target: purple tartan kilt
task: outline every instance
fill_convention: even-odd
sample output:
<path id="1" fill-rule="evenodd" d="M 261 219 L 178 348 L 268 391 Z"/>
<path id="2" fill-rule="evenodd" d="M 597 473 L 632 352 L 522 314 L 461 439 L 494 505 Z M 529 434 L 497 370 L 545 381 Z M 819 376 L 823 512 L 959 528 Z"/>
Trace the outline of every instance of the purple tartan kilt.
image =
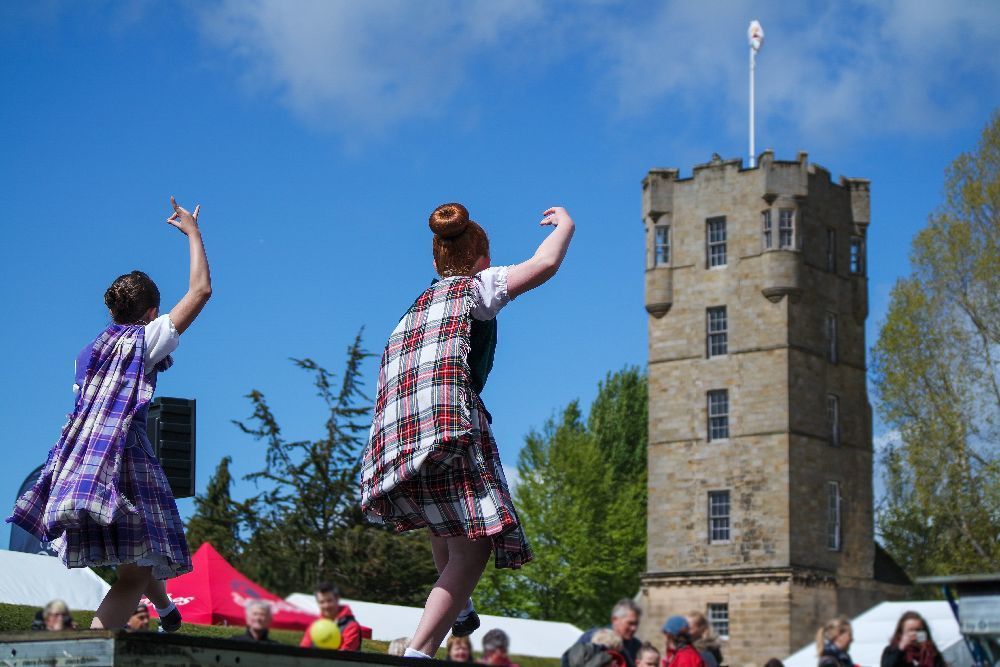
<path id="1" fill-rule="evenodd" d="M 417 477 L 397 485 L 376 503 L 381 520 L 394 526 L 398 532 L 427 527 L 434 535 L 441 537 L 465 536 L 471 539 L 489 538 L 494 542 L 496 568 L 518 568 L 533 559 L 533 554 L 517 515 L 503 471 L 496 443 L 492 435 L 486 411 L 477 396 L 471 410 L 472 430 L 457 449 L 462 453 L 449 460 L 425 463 Z"/>
<path id="2" fill-rule="evenodd" d="M 123 511 L 117 519 L 107 526 L 102 526 L 88 515 L 82 517 L 79 526 L 67 529 L 61 538 L 52 541 L 52 545 L 59 553 L 65 565 L 70 568 L 134 563 L 141 566 L 151 566 L 156 579 L 168 579 L 190 571 L 192 566 L 183 526 L 170 487 L 160 464 L 152 453 L 152 447 L 143 429 L 131 428 L 124 448 L 119 489 L 134 507 L 135 512 Z"/>

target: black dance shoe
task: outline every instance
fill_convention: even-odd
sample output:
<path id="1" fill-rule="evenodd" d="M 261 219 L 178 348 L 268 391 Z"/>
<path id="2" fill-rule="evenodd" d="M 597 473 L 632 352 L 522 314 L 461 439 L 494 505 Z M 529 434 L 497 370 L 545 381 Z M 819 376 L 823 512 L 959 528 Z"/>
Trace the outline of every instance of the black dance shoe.
<path id="1" fill-rule="evenodd" d="M 474 610 L 463 620 L 457 621 L 453 624 L 452 631 L 452 636 L 459 637 L 464 637 L 470 635 L 479 628 L 481 623 L 478 615 Z"/>

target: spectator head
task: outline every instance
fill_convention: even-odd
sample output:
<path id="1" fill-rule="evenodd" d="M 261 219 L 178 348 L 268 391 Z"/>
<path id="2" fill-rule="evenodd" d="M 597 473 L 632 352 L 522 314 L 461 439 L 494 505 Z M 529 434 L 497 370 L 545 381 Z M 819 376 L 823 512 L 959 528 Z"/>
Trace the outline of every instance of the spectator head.
<path id="1" fill-rule="evenodd" d="M 847 651 L 853 639 L 851 624 L 849 619 L 843 615 L 830 620 L 816 632 L 816 651 L 818 656 L 822 656 L 826 642 L 828 642 L 841 651 Z"/>
<path id="2" fill-rule="evenodd" d="M 784 667 L 782 661 L 776 658 L 771 658 L 765 663 L 763 667 Z"/>
<path id="3" fill-rule="evenodd" d="M 904 635 L 911 635 L 911 642 L 917 641 L 917 633 L 921 632 L 925 633 L 927 642 L 932 642 L 932 639 L 929 627 L 924 618 L 916 611 L 906 611 L 899 619 L 893 635 L 890 640 L 890 644 L 898 646 Z"/>
<path id="4" fill-rule="evenodd" d="M 245 606 L 245 618 L 247 628 L 255 635 L 260 635 L 265 633 L 269 630 L 272 623 L 272 612 L 270 604 L 263 600 L 253 600 Z"/>
<path id="5" fill-rule="evenodd" d="M 711 627 L 705 615 L 699 611 L 691 611 L 686 616 L 689 627 L 689 633 L 692 641 L 695 642 L 710 634 Z"/>
<path id="6" fill-rule="evenodd" d="M 471 642 L 469 636 L 458 637 L 454 636 L 450 636 L 446 642 L 447 660 L 454 662 L 471 662 L 473 657 Z"/>
<path id="7" fill-rule="evenodd" d="M 675 644 L 679 641 L 690 642 L 690 628 L 686 617 L 676 615 L 668 618 L 662 627 L 662 630 L 668 641 L 668 645 Z"/>
<path id="8" fill-rule="evenodd" d="M 56 631 L 70 629 L 70 612 L 67 603 L 60 599 L 56 599 L 49 602 L 45 607 L 43 611 L 43 619 L 47 630 L 52 631 Z"/>
<path id="9" fill-rule="evenodd" d="M 508 656 L 509 646 L 509 637 L 503 630 L 497 629 L 493 629 L 486 633 L 482 640 L 483 652 L 482 654 L 483 662 L 490 663 L 498 659 L 502 660 Z"/>
<path id="10" fill-rule="evenodd" d="M 150 627 L 150 616 L 148 606 L 140 602 L 127 622 L 127 629 L 130 631 L 148 631 Z"/>
<path id="11" fill-rule="evenodd" d="M 387 649 L 387 655 L 399 656 L 403 656 L 407 647 L 408 647 L 410 641 L 410 637 L 400 637 L 391 641 Z"/>
<path id="12" fill-rule="evenodd" d="M 637 653 L 635 662 L 637 667 L 659 667 L 660 663 L 660 651 L 648 642 L 644 642 Z"/>
<path id="13" fill-rule="evenodd" d="M 633 638 L 638 628 L 641 616 L 641 609 L 632 599 L 624 598 L 615 604 L 611 613 L 611 629 L 615 631 L 624 641 L 628 641 Z"/>
<path id="14" fill-rule="evenodd" d="M 316 587 L 314 591 L 316 600 L 320 611 L 321 616 L 330 619 L 335 619 L 339 610 L 340 604 L 340 591 L 334 584 L 327 582 L 321 582 Z"/>
<path id="15" fill-rule="evenodd" d="M 591 639 L 591 643 L 616 651 L 621 652 L 623 648 L 623 642 L 622 637 L 613 630 L 608 628 L 601 628 L 594 633 Z"/>

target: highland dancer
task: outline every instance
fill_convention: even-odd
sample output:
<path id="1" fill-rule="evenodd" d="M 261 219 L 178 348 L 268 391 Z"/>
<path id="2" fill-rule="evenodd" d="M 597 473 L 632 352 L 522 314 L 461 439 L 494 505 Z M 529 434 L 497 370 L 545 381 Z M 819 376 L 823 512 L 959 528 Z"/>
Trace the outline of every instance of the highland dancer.
<path id="1" fill-rule="evenodd" d="M 17 501 L 12 516 L 7 519 L 43 541 L 50 541 L 67 567 L 116 566 L 118 578 L 96 611 L 91 629 L 123 629 L 144 593 L 157 608 L 162 631 L 173 632 L 181 627 L 181 615 L 167 595 L 164 580 L 192 570 L 184 531 L 170 487 L 146 434 L 146 415 L 159 372 L 169 369 L 180 336 L 196 318 L 211 295 L 210 273 L 198 224 L 199 206 L 191 214 L 171 200 L 174 212 L 166 221 L 187 236 L 190 254 L 189 290 L 168 314 L 159 315 L 160 295 L 156 284 L 144 273 L 136 271 L 118 277 L 105 292 L 104 300 L 113 322 L 77 356 L 74 408 L 35 485 Z"/>
<path id="2" fill-rule="evenodd" d="M 488 236 L 461 204 L 440 205 L 430 216 L 435 270 L 442 277 L 423 292 L 392 332 L 382 357 L 373 422 L 362 465 L 362 508 L 371 520 L 393 525 L 398 532 L 428 527 L 438 576 L 405 656 L 426 658 L 434 655 L 450 628 L 454 636 L 469 636 L 480 624 L 470 599 L 492 551 L 497 568 L 519 568 L 533 557 L 513 504 L 490 426 L 492 420 L 480 397 L 492 366 L 497 339 L 496 315 L 512 299 L 548 281 L 560 267 L 575 229 L 573 221 L 562 207 L 545 210 L 541 224 L 555 227 L 530 259 L 518 265 L 491 267 Z"/>

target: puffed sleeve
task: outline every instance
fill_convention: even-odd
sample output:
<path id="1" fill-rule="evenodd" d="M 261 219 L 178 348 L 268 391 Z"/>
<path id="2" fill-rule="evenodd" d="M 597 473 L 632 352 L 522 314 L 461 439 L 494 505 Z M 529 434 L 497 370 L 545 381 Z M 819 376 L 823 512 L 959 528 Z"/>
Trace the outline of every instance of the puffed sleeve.
<path id="1" fill-rule="evenodd" d="M 474 298 L 471 314 L 474 319 L 483 321 L 493 319 L 505 305 L 511 301 L 507 288 L 507 280 L 509 267 L 505 266 L 487 268 L 475 276 L 477 289 Z"/>
<path id="2" fill-rule="evenodd" d="M 164 314 L 145 325 L 145 345 L 144 362 L 147 375 L 155 371 L 155 366 L 173 352 L 179 346 L 180 336 L 169 317 L 169 314 Z"/>

